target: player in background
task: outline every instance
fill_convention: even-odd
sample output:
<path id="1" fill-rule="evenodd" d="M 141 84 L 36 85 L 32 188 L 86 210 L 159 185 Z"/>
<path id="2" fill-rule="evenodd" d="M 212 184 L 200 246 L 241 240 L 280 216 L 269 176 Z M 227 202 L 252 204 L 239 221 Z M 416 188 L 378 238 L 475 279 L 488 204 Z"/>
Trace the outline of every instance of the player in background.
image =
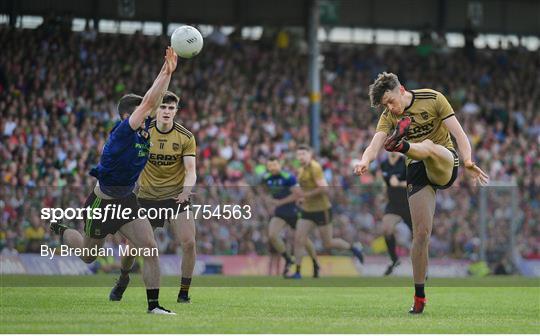
<path id="1" fill-rule="evenodd" d="M 467 172 L 475 183 L 486 184 L 489 177 L 472 160 L 470 143 L 446 98 L 439 92 L 430 89 L 406 90 L 400 83 L 396 74 L 383 72 L 369 88 L 369 94 L 372 105 L 384 107 L 373 138 L 363 154 L 359 163 L 355 166 L 354 171 L 357 175 L 364 174 L 382 147 L 391 152 L 401 152 L 407 156 L 407 189 L 413 228 L 413 241 L 411 253 L 415 289 L 414 302 L 409 312 L 414 314 L 423 313 L 426 302 L 424 287 L 428 262 L 429 241 L 433 224 L 436 197 L 435 190 L 451 187 L 457 176 L 459 161 L 450 134 L 455 138 Z"/>
<path id="2" fill-rule="evenodd" d="M 121 121 L 112 130 L 105 144 L 98 166 L 90 171 L 90 175 L 96 177 L 98 181 L 93 191 L 86 201 L 85 207 L 104 210 L 108 206 L 119 206 L 125 209 L 131 209 L 131 216 L 137 216 L 139 207 L 133 190 L 136 182 L 148 159 L 148 152 L 150 144 L 148 129 L 150 122 L 150 116 L 159 106 L 170 82 L 171 76 L 177 65 L 177 56 L 172 49 L 168 46 L 165 57 L 165 61 L 161 70 L 148 92 L 142 97 L 132 94 L 126 95 L 119 100 L 118 111 Z M 135 247 L 150 249 L 147 251 L 156 251 L 157 247 L 149 221 L 144 218 L 129 219 L 120 217 L 107 219 L 90 216 L 85 221 L 85 235 L 60 223 L 51 223 L 51 230 L 60 235 L 63 242 L 73 248 L 102 248 L 104 240 L 108 234 L 119 232 L 127 238 Z M 160 276 L 159 257 L 155 252 L 148 256 L 144 255 L 143 278 L 147 293 L 148 313 L 174 315 L 174 313 L 160 306 L 158 301 Z M 93 262 L 97 256 L 81 256 L 82 260 L 87 263 Z"/>
<path id="3" fill-rule="evenodd" d="M 267 187 L 271 196 L 267 198 L 267 202 L 271 204 L 274 209 L 273 214 L 269 224 L 269 238 L 272 245 L 285 259 L 285 266 L 283 272 L 283 276 L 287 276 L 293 261 L 290 255 L 287 251 L 285 244 L 280 236 L 280 234 L 287 224 L 294 232 L 298 218 L 298 212 L 295 201 L 297 197 L 294 193 L 298 188 L 296 177 L 289 172 L 283 170 L 277 157 L 272 156 L 268 160 L 266 165 L 268 173 L 264 177 L 263 182 Z M 313 277 L 318 278 L 320 267 L 317 260 L 316 250 L 311 240 L 307 237 L 305 247 L 313 263 Z"/>
<path id="4" fill-rule="evenodd" d="M 181 279 L 177 302 L 182 303 L 190 303 L 189 290 L 196 259 L 195 235 L 196 231 L 193 216 L 188 216 L 187 210 L 191 204 L 190 196 L 196 181 L 196 144 L 194 135 L 180 124 L 174 120 L 180 100 L 178 96 L 167 90 L 157 111 L 157 119 L 150 124 L 148 131 L 152 140 L 148 161 L 139 179 L 138 199 L 140 206 L 148 212 L 152 209 L 150 213 L 160 214 L 159 218 L 151 218 L 150 222 L 153 228 L 163 227 L 166 221 L 175 242 L 182 246 Z M 124 256 L 121 262 L 122 267 L 120 277 L 110 293 L 109 298 L 113 301 L 120 301 L 129 283 L 129 274 L 134 262 L 134 256 Z"/>
<path id="5" fill-rule="evenodd" d="M 323 173 L 321 165 L 313 159 L 313 154 L 311 148 L 306 145 L 300 145 L 297 149 L 297 157 L 300 162 L 301 166 L 298 177 L 301 189 L 297 194 L 300 210 L 300 214 L 297 224 L 295 235 L 295 253 L 296 271 L 292 278 L 301 279 L 301 265 L 303 254 L 303 249 L 307 242 L 308 236 L 314 228 L 318 228 L 325 249 L 331 249 L 350 250 L 359 261 L 363 264 L 363 256 L 359 244 L 355 246 L 340 238 L 333 238 L 332 227 L 332 213 L 331 204 L 327 193 L 329 187 Z"/>
<path id="6" fill-rule="evenodd" d="M 400 263 L 396 250 L 396 241 L 395 234 L 396 226 L 402 219 L 412 232 L 412 222 L 407 198 L 406 168 L 405 157 L 397 152 L 389 152 L 388 158 L 381 163 L 380 168 L 385 182 L 388 201 L 382 221 L 384 236 L 391 262 L 384 274 L 389 276 Z"/>

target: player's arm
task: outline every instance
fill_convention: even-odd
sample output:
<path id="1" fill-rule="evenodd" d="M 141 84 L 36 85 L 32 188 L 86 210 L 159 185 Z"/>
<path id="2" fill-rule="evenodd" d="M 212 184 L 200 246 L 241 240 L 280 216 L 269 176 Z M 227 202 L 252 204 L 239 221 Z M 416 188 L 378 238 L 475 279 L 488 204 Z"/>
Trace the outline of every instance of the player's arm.
<path id="1" fill-rule="evenodd" d="M 276 207 L 286 204 L 291 203 L 296 201 L 299 197 L 300 192 L 299 191 L 300 187 L 297 185 L 291 188 L 292 193 L 284 198 L 280 199 L 274 199 L 273 202 Z"/>
<path id="2" fill-rule="evenodd" d="M 357 175 L 361 175 L 367 172 L 369 166 L 372 161 L 375 160 L 387 137 L 387 132 L 381 131 L 377 131 L 372 139 L 370 143 L 364 152 L 360 161 L 354 165 L 354 173 Z"/>
<path id="3" fill-rule="evenodd" d="M 171 47 L 168 47 L 166 51 L 165 60 L 161 70 L 150 89 L 146 93 L 141 103 L 129 118 L 129 124 L 132 129 L 138 129 L 144 120 L 154 111 L 158 108 L 162 101 L 163 96 L 168 88 L 172 74 L 176 68 L 177 64 L 177 56 Z"/>
<path id="4" fill-rule="evenodd" d="M 183 189 L 188 195 L 191 194 L 193 186 L 195 185 L 197 177 L 196 172 L 196 160 L 194 156 L 185 156 L 183 157 L 183 161 L 186 171 L 185 179 L 184 182 Z"/>
<path id="5" fill-rule="evenodd" d="M 472 160 L 471 147 L 468 138 L 459 122 L 455 116 L 455 114 L 450 104 L 444 95 L 438 92 L 436 100 L 436 106 L 439 117 L 441 118 L 449 131 L 456 140 L 460 154 L 463 160 L 465 167 L 475 183 L 478 182 L 481 184 L 487 184 L 489 178 L 487 174 L 480 169 Z"/>
<path id="6" fill-rule="evenodd" d="M 462 127 L 457 119 L 455 115 L 444 119 L 444 123 L 457 142 L 459 152 L 463 160 L 465 167 L 474 180 L 480 182 L 480 184 L 487 184 L 489 179 L 488 175 L 484 172 L 472 161 L 471 146 L 467 136 L 464 131 Z"/>
<path id="7" fill-rule="evenodd" d="M 325 178 L 321 170 L 321 174 L 317 174 L 317 176 L 315 176 L 315 180 L 317 187 L 309 191 L 305 191 L 303 194 L 304 197 L 311 197 L 326 193 L 328 188 L 328 183 Z"/>
<path id="8" fill-rule="evenodd" d="M 185 174 L 183 186 L 182 191 L 175 199 L 177 203 L 183 203 L 189 199 L 192 194 L 192 190 L 195 185 L 197 177 L 196 172 L 196 159 L 194 155 L 183 156 L 183 162 L 185 169 Z"/>
<path id="9" fill-rule="evenodd" d="M 267 204 L 273 206 L 275 205 L 275 200 L 272 195 L 270 187 L 267 184 L 267 179 L 263 177 L 263 178 L 259 184 L 262 192 L 262 198 L 266 205 Z"/>
<path id="10" fill-rule="evenodd" d="M 195 137 L 191 136 L 188 140 L 183 146 L 183 156 L 182 158 L 185 170 L 185 174 L 182 192 L 179 196 L 175 198 L 178 203 L 182 203 L 188 200 L 192 194 L 192 190 L 195 185 L 197 177 L 196 172 L 196 144 Z"/>

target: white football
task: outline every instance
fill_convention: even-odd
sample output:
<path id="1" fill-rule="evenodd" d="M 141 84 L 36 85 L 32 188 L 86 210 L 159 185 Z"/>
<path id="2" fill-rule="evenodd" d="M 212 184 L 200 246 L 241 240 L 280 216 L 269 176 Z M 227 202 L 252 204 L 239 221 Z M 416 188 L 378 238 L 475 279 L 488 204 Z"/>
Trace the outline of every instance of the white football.
<path id="1" fill-rule="evenodd" d="M 185 58 L 191 58 L 197 55 L 201 50 L 203 46 L 203 38 L 200 32 L 196 28 L 189 26 L 181 26 L 176 29 L 173 33 L 171 37 L 171 45 L 174 50 L 178 56 Z"/>

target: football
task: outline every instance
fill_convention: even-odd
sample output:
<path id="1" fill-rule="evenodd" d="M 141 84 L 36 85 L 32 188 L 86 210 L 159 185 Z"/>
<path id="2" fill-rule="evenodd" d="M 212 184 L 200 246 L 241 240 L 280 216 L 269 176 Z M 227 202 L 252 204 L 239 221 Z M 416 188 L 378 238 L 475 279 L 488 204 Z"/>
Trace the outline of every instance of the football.
<path id="1" fill-rule="evenodd" d="M 176 28 L 171 37 L 171 45 L 177 54 L 179 56 L 183 58 L 191 58 L 197 55 L 201 50 L 203 46 L 203 38 L 200 32 L 195 28 L 191 26 L 183 26 Z"/>

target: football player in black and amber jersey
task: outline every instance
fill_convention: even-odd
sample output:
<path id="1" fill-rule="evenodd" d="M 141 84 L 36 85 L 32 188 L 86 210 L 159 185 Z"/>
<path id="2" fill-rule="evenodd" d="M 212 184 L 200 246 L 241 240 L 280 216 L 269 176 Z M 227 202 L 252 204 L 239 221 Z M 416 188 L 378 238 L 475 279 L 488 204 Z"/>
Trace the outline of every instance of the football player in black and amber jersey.
<path id="1" fill-rule="evenodd" d="M 195 225 L 192 216 L 188 216 L 186 211 L 189 207 L 191 191 L 196 181 L 196 143 L 193 134 L 174 119 L 178 109 L 179 97 L 167 90 L 157 111 L 157 118 L 151 123 L 148 131 L 152 140 L 149 153 L 148 161 L 138 181 L 139 187 L 137 198 L 141 207 L 146 209 L 148 215 L 158 215 L 157 218 L 149 218 L 152 228 L 163 227 L 166 221 L 175 242 L 182 246 L 181 283 L 177 303 L 190 303 L 188 293 L 196 260 L 195 239 Z M 134 257 L 123 257 L 121 275 L 110 294 L 110 300 L 120 301 L 129 281 L 129 273 L 134 261 Z"/>
<path id="2" fill-rule="evenodd" d="M 329 249 L 350 250 L 361 264 L 364 260 L 360 243 L 352 244 L 340 238 L 333 237 L 332 214 L 332 206 L 328 197 L 329 186 L 324 174 L 321 166 L 313 157 L 312 149 L 306 145 L 299 145 L 296 152 L 297 157 L 301 164 L 298 177 L 300 191 L 296 193 L 298 197 L 297 201 L 299 204 L 299 218 L 296 226 L 294 249 L 295 250 L 296 272 L 289 278 L 301 279 L 301 266 L 304 248 L 310 233 L 314 228 L 318 229 L 324 248 Z"/>
<path id="3" fill-rule="evenodd" d="M 459 160 L 450 135 L 455 138 L 465 169 L 475 183 L 486 184 L 489 177 L 472 160 L 470 143 L 451 107 L 444 95 L 432 89 L 406 90 L 400 83 L 396 74 L 383 72 L 368 89 L 372 106 L 383 106 L 384 110 L 379 120 L 374 137 L 354 169 L 355 174 L 360 175 L 366 172 L 370 163 L 383 146 L 387 151 L 404 153 L 407 157 L 407 189 L 413 227 L 413 243 L 411 253 L 415 291 L 414 302 L 409 312 L 415 314 L 423 312 L 426 302 L 424 286 L 428 262 L 428 251 L 435 210 L 435 190 L 450 187 L 456 179 Z"/>

